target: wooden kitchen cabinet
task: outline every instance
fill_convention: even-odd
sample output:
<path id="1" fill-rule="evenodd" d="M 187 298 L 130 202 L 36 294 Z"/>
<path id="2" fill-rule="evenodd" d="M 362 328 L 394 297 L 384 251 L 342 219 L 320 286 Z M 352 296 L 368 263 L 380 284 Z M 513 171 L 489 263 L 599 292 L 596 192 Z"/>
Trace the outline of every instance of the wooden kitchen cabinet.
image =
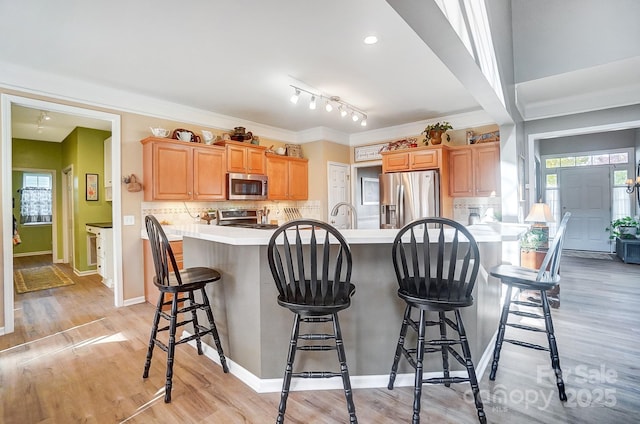
<path id="1" fill-rule="evenodd" d="M 442 162 L 443 146 L 426 146 L 428 147 L 413 148 L 386 152 L 382 152 L 383 169 L 383 173 L 419 170 L 438 169 Z"/>
<path id="2" fill-rule="evenodd" d="M 152 281 L 155 275 L 155 269 L 149 240 L 144 239 L 143 244 L 144 280 L 144 290 L 145 300 L 150 303 L 155 305 L 157 302 L 159 291 Z M 170 241 L 171 248 L 172 248 L 178 269 L 183 269 L 183 242 L 179 240 L 177 241 Z M 166 294 L 165 296 L 165 301 L 170 299 Z"/>
<path id="3" fill-rule="evenodd" d="M 264 175 L 266 166 L 265 159 L 265 153 L 266 147 L 239 142 L 231 141 L 223 141 L 215 143 L 226 148 L 227 161 L 226 166 L 227 172 L 232 173 L 259 174 Z"/>
<path id="4" fill-rule="evenodd" d="M 488 143 L 469 146 L 453 147 L 449 154 L 450 170 L 451 174 L 450 178 L 449 193 L 451 197 L 478 197 L 495 196 L 500 195 L 500 147 L 499 143 Z"/>
<path id="5" fill-rule="evenodd" d="M 226 158 L 225 149 L 217 146 L 197 145 L 180 141 L 174 141 L 150 137 L 141 141 L 143 145 L 143 169 L 144 201 L 163 200 L 204 201 L 221 200 L 226 199 L 225 182 L 225 166 Z"/>
<path id="6" fill-rule="evenodd" d="M 268 179 L 268 199 L 273 200 L 308 200 L 308 160 L 306 159 L 266 154 L 266 168 Z"/>

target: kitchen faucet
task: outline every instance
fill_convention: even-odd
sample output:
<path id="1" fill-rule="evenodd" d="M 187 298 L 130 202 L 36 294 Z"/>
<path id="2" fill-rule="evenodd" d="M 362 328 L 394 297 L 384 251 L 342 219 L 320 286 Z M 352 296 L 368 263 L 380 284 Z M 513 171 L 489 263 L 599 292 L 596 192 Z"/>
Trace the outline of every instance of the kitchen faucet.
<path id="1" fill-rule="evenodd" d="M 352 229 L 356 229 L 357 227 L 357 212 L 355 207 L 349 203 L 347 202 L 338 202 L 332 209 L 330 215 L 333 216 L 337 216 L 339 208 L 342 206 L 344 206 L 348 207 L 351 211 L 351 219 L 350 228 Z M 334 222 L 336 221 L 332 221 L 332 223 Z"/>

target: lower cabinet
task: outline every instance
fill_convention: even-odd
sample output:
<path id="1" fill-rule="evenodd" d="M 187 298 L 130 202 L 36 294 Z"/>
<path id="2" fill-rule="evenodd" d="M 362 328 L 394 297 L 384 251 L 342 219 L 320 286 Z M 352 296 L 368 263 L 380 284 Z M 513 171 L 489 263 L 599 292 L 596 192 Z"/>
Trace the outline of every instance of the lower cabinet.
<path id="1" fill-rule="evenodd" d="M 155 269 L 149 240 L 143 240 L 144 279 L 144 295 L 146 301 L 152 304 L 156 304 L 158 299 L 159 291 L 156 287 L 153 282 L 155 275 Z M 174 254 L 178 268 L 183 270 L 183 243 L 180 239 L 179 241 L 171 241 L 170 244 Z M 165 300 L 169 299 L 166 295 Z"/>
<path id="2" fill-rule="evenodd" d="M 268 193 L 268 199 L 273 200 L 308 200 L 308 160 L 306 159 L 272 155 L 267 154 L 267 159 Z"/>
<path id="3" fill-rule="evenodd" d="M 113 232 L 112 228 L 104 228 L 96 226 L 88 225 L 86 227 L 86 232 L 96 235 L 96 258 L 97 272 L 102 278 L 102 283 L 108 287 L 113 289 Z"/>

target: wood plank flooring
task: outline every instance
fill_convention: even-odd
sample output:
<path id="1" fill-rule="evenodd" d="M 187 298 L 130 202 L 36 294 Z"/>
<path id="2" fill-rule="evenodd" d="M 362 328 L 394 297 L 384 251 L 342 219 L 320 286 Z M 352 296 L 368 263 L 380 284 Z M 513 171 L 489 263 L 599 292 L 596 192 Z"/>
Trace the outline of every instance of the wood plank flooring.
<path id="1" fill-rule="evenodd" d="M 97 276 L 77 277 L 67 268 L 66 273 L 75 280 L 75 285 L 16 296 L 16 332 L 0 337 L 0 421 L 7 424 L 56 423 L 274 423 L 280 393 L 257 394 L 231 375 L 225 375 L 219 366 L 196 354 L 195 349 L 182 345 L 177 348 L 171 405 L 163 402 L 165 353 L 156 351 L 149 378 L 141 378 L 153 310 L 153 306 L 145 304 L 115 309 L 113 305 L 113 293 L 101 284 Z M 637 423 L 640 407 L 640 266 L 611 261 L 564 257 L 562 263 L 561 308 L 552 310 L 569 401 L 561 403 L 551 377 L 548 354 L 507 344 L 503 350 L 496 380 L 490 383 L 487 371 L 480 382 L 488 420 L 492 423 Z M 413 397 L 412 388 L 404 387 L 390 391 L 385 388 L 353 390 L 359 423 L 410 423 Z M 451 387 L 424 385 L 422 402 L 421 422 L 448 423 L 477 423 L 467 384 L 458 384 Z M 291 393 L 286 418 L 288 423 L 343 423 L 349 421 L 342 390 Z M 15 267 L 39 266 L 51 258 L 46 257 L 16 258 Z M 538 341 L 533 334 L 528 340 Z"/>

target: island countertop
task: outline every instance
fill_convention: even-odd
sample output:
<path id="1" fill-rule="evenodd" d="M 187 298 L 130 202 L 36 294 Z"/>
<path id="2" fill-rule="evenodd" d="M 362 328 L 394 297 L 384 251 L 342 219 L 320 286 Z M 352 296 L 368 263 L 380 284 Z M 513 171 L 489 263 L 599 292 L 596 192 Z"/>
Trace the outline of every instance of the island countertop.
<path id="1" fill-rule="evenodd" d="M 163 227 L 167 236 L 189 237 L 198 239 L 239 246 L 245 245 L 262 246 L 267 245 L 274 230 L 255 229 L 199 224 L 189 224 L 187 225 L 168 225 Z M 478 243 L 491 242 L 517 241 L 525 230 L 525 226 L 514 224 L 479 224 L 467 227 Z M 341 229 L 340 231 L 349 244 L 387 244 L 392 243 L 399 229 Z"/>

